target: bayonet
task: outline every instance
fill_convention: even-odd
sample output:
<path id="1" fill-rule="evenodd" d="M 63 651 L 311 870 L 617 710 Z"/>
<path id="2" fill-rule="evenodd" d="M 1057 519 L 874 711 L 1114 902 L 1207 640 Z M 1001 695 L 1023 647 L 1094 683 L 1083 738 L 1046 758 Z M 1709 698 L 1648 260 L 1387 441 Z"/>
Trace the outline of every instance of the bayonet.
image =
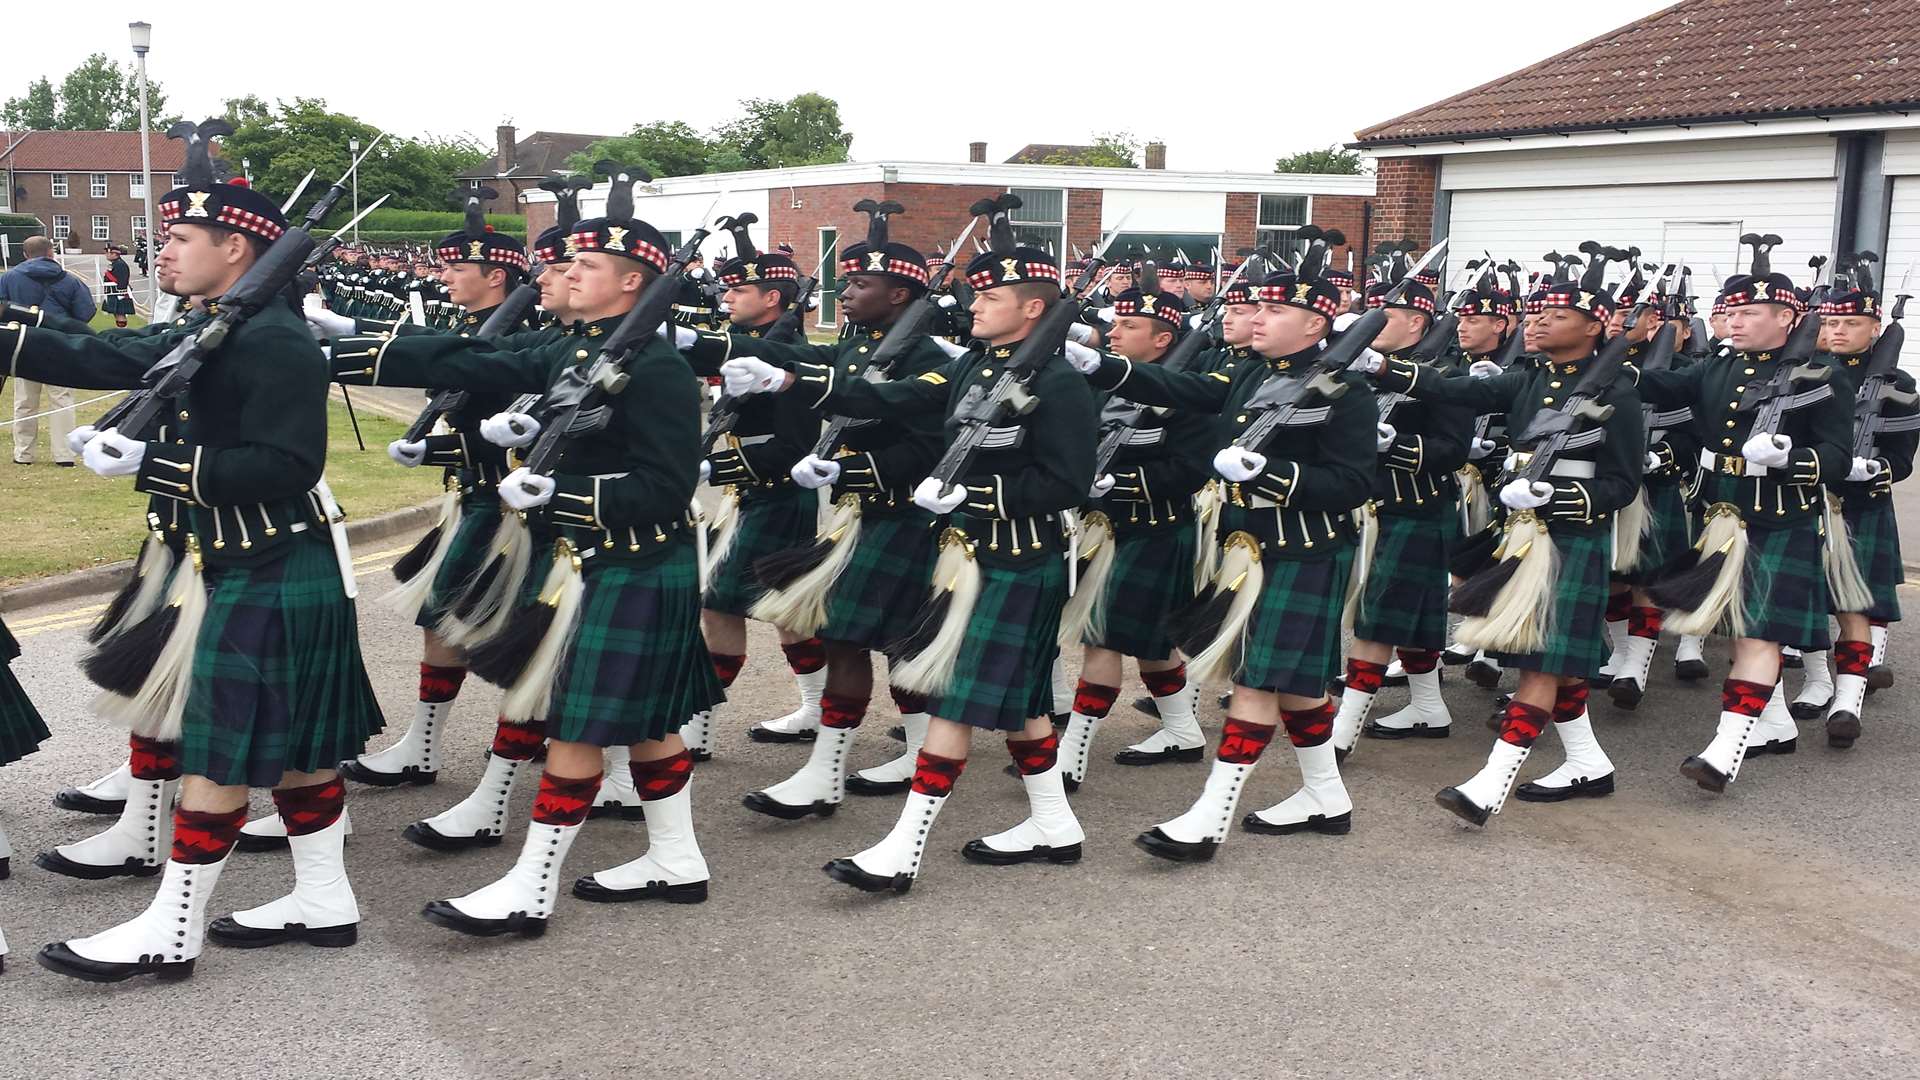
<path id="1" fill-rule="evenodd" d="M 281 212 L 284 216 L 290 213 L 294 205 L 306 189 L 316 174 L 316 169 L 310 168 L 308 172 L 298 184 L 290 196 L 286 199 L 281 208 Z"/>

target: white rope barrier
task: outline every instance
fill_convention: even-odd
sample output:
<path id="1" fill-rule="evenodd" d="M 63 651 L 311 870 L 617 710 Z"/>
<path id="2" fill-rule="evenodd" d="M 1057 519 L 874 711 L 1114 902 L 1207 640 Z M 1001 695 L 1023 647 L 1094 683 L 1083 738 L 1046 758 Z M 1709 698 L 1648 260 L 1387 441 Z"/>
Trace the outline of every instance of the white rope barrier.
<path id="1" fill-rule="evenodd" d="M 59 413 L 78 409 L 84 406 L 119 396 L 128 391 L 115 391 L 75 403 L 69 406 L 63 406 L 24 417 L 19 417 L 6 420 L 0 420 L 0 427 L 8 426 L 33 420 L 49 417 Z"/>

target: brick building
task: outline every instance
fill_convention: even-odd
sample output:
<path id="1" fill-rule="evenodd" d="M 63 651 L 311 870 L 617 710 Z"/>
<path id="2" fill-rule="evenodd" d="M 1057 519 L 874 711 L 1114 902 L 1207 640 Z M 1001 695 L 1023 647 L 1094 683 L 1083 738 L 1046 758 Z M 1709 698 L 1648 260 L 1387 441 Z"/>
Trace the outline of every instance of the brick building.
<path id="1" fill-rule="evenodd" d="M 457 181 L 469 187 L 492 187 L 498 197 L 483 202 L 484 212 L 494 214 L 512 214 L 520 212 L 520 198 L 523 193 L 534 189 L 546 175 L 562 170 L 566 158 L 609 136 L 557 132 L 535 131 L 524 138 L 516 138 L 516 127 L 502 124 L 496 128 L 496 152 L 491 160 L 457 177 Z"/>
<path id="2" fill-rule="evenodd" d="M 6 184 L 0 192 L 0 211 L 26 214 L 39 218 L 49 234 L 71 249 L 96 253 L 108 239 L 126 243 L 146 229 L 142 187 L 140 133 L 118 131 L 0 131 L 0 169 L 4 169 Z M 184 165 L 184 144 L 158 133 L 147 133 L 156 198 L 174 186 L 173 174 Z"/>
<path id="3" fill-rule="evenodd" d="M 1355 253 L 1368 236 L 1387 237 L 1369 224 L 1375 181 L 1368 176 L 1176 172 L 1161 168 L 1125 169 L 986 163 L 984 144 L 973 144 L 968 162 L 866 162 L 663 179 L 636 194 L 636 215 L 660 228 L 675 244 L 722 191 L 728 194 L 712 215 L 754 213 L 760 222 L 750 230 L 757 245 L 790 244 L 803 271 L 820 263 L 822 254 L 864 240 L 867 219 L 850 208 L 860 199 L 893 200 L 907 209 L 892 220 L 892 237 L 929 254 L 949 243 L 968 221 L 970 204 L 1013 190 L 1025 203 L 1014 215 L 1023 240 L 1066 257 L 1095 247 L 1104 232 L 1126 222 L 1119 244 L 1146 247 L 1163 260 L 1179 250 L 1199 259 L 1219 248 L 1230 259 L 1241 250 L 1265 243 L 1287 250 L 1292 232 L 1308 222 L 1344 231 Z M 530 233 L 553 224 L 552 195 L 534 189 L 523 196 Z M 831 262 L 825 271 L 820 326 L 836 323 Z M 709 238 L 703 249 L 711 260 L 727 253 L 732 240 L 721 232 Z M 605 186 L 582 195 L 582 214 L 592 216 L 604 205 Z M 1348 248 L 1335 251 L 1335 264 L 1344 264 Z"/>

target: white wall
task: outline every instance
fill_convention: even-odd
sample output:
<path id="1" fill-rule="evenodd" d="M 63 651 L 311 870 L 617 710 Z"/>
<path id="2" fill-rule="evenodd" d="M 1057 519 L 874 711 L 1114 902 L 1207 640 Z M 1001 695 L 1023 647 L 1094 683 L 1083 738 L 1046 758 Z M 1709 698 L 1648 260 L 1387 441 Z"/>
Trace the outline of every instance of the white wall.
<path id="1" fill-rule="evenodd" d="M 1111 230 L 1126 215 L 1126 232 L 1160 232 L 1223 233 L 1225 229 L 1226 192 L 1155 191 L 1110 188 L 1103 191 L 1101 231 Z"/>
<path id="2" fill-rule="evenodd" d="M 1909 175 L 1895 178 L 1889 222 L 1888 244 L 1878 271 L 1886 307 L 1891 310 L 1907 270 L 1920 260 L 1920 176 Z M 1920 321 L 1904 319 L 1908 326 L 1908 339 L 1903 351 L 1902 367 L 1920 373 Z M 1909 291 L 1920 293 L 1920 268 L 1906 283 Z M 1920 318 L 1920 306 L 1915 306 L 1912 313 Z M 1890 140 L 1888 150 L 1891 158 L 1892 148 Z"/>
<path id="3" fill-rule="evenodd" d="M 1835 172 L 1836 146 L 1832 138 L 1818 134 L 1772 138 L 1706 140 L 1639 146 L 1584 147 L 1446 156 L 1441 169 L 1440 186 L 1444 190 L 1693 183 L 1719 181 L 1831 178 Z"/>

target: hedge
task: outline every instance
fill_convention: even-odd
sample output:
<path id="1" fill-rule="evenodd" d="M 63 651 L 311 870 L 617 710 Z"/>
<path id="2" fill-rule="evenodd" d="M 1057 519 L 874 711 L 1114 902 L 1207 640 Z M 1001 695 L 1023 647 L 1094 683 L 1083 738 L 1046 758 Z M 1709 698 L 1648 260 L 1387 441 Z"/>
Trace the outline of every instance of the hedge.
<path id="1" fill-rule="evenodd" d="M 382 208 L 374 211 L 360 224 L 363 236 L 370 229 L 414 232 L 418 231 L 433 232 L 442 235 L 463 227 L 464 215 L 457 211 L 410 210 Z M 501 233 L 524 234 L 527 228 L 524 215 L 502 214 L 488 214 L 486 221 Z"/>
<path id="2" fill-rule="evenodd" d="M 426 230 L 371 229 L 363 226 L 359 231 L 360 240 L 364 243 L 385 244 L 408 243 L 424 246 L 431 245 L 457 228 L 458 224 L 446 228 Z M 501 230 L 502 234 L 524 241 L 524 235 Z M 323 237 L 332 235 L 333 230 L 321 229 L 315 235 Z"/>

